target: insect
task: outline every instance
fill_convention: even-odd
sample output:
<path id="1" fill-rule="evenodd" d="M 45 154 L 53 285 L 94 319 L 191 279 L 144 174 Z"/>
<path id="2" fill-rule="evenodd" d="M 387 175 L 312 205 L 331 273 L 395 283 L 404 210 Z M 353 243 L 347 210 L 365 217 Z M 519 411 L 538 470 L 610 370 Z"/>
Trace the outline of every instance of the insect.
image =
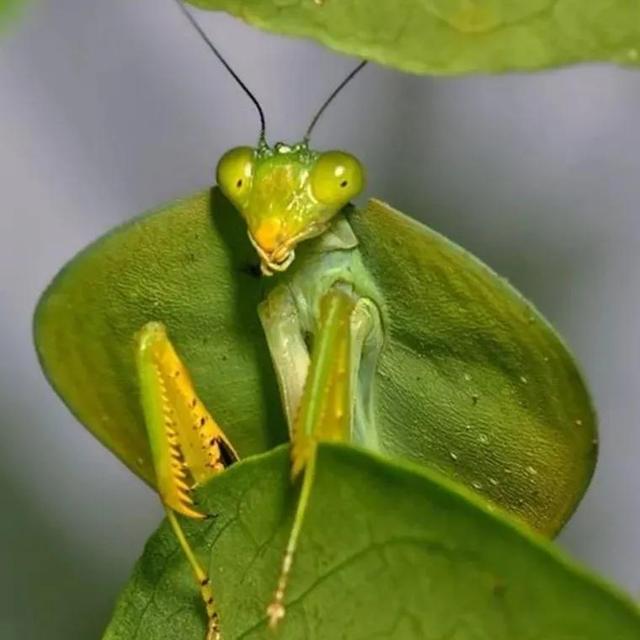
<path id="1" fill-rule="evenodd" d="M 300 491 L 293 527 L 267 611 L 273 627 L 283 618 L 295 551 L 312 491 L 318 442 L 341 441 L 426 464 L 459 481 L 544 534 L 553 536 L 570 516 L 590 480 L 597 453 L 595 418 L 585 385 L 566 347 L 538 312 L 511 287 L 473 257 L 434 232 L 374 199 L 362 210 L 348 204 L 364 188 L 364 168 L 358 159 L 342 151 L 317 152 L 310 147 L 310 134 L 322 112 L 365 63 L 360 64 L 326 100 L 300 143 L 267 145 L 263 109 L 179 0 L 179 7 L 257 107 L 262 127 L 257 147 L 234 147 L 217 163 L 217 188 L 179 201 L 117 229 L 82 252 L 63 269 L 43 295 L 35 315 L 35 340 L 42 366 L 52 385 L 77 417 L 132 470 L 158 490 L 170 522 L 198 581 L 209 619 L 208 638 L 221 637 L 213 589 L 180 526 L 179 517 L 205 518 L 193 500 L 193 490 L 239 459 L 291 438 L 292 476 Z"/>

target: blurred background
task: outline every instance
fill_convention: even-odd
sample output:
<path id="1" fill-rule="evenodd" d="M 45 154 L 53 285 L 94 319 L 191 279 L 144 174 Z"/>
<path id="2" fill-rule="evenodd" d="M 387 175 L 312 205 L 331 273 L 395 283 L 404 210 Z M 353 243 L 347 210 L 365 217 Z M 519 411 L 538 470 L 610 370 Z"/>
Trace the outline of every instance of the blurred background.
<path id="1" fill-rule="evenodd" d="M 98 639 L 118 593 L 161 514 L 157 498 L 78 425 L 42 379 L 31 342 L 31 314 L 40 292 L 65 261 L 92 239 L 133 215 L 212 183 L 217 159 L 228 146 L 256 143 L 257 124 L 253 108 L 191 29 L 170 0 L 52 0 L 33 5 L 21 23 L 0 40 L 0 465 L 0 638 Z M 589 378 L 601 419 L 601 458 L 591 489 L 559 541 L 573 556 L 637 596 L 640 592 L 640 340 L 638 330 L 640 311 L 640 127 L 640 74 L 607 66 L 587 66 L 538 74 L 428 80 L 370 66 L 330 109 L 316 130 L 314 143 L 318 148 L 341 147 L 356 152 L 369 168 L 368 192 L 419 218 L 480 256 L 530 297 L 567 338 Z M 316 108 L 355 62 L 310 44 L 259 33 L 222 14 L 198 14 L 205 27 L 262 102 L 268 115 L 270 140 L 298 141 Z"/>

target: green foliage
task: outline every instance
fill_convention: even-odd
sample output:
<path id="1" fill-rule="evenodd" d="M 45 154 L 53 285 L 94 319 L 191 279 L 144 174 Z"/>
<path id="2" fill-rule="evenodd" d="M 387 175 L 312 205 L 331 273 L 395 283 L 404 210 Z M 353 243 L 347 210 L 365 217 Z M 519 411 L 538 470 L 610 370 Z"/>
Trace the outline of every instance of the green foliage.
<path id="1" fill-rule="evenodd" d="M 18 16 L 24 9 L 24 5 L 26 4 L 26 0 L 0 0 L 0 35 L 13 23 Z"/>
<path id="2" fill-rule="evenodd" d="M 408 640 L 479 640 L 568 640 L 637 639 L 640 635 L 640 613 L 632 603 L 577 568 L 549 544 L 484 506 L 477 497 L 416 466 L 398 465 L 346 446 L 321 446 L 317 478 L 292 575 L 288 611 L 278 635 L 271 635 L 265 626 L 265 607 L 272 595 L 292 515 L 295 492 L 290 482 L 286 447 L 238 464 L 200 491 L 199 502 L 217 516 L 208 523 L 188 527 L 199 554 L 210 559 L 211 576 L 220 607 L 224 640 L 275 638 L 282 640 L 329 638 Z M 149 542 L 121 598 L 104 640 L 204 640 L 204 611 L 189 569 L 165 523 Z"/>
<path id="3" fill-rule="evenodd" d="M 618 62 L 636 65 L 640 63 L 640 10 L 636 0 L 319 0 L 188 0 L 194 5 L 204 9 L 227 11 L 255 26 L 287 35 L 311 37 L 331 48 L 414 73 L 447 75 L 474 72 L 496 72 L 521 69 L 536 69 L 591 60 Z"/>

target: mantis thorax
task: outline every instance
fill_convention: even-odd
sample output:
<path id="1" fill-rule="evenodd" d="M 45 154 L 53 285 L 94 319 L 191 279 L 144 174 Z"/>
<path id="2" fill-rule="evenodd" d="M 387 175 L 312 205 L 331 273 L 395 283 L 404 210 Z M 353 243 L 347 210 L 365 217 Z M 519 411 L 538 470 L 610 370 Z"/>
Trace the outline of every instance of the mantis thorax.
<path id="1" fill-rule="evenodd" d="M 291 146 L 280 142 L 273 147 L 262 142 L 257 148 L 239 147 L 232 149 L 223 155 L 217 166 L 217 181 L 221 190 L 237 209 L 247 224 L 249 237 L 260 258 L 262 272 L 267 275 L 286 270 L 294 260 L 296 246 L 304 240 L 321 235 L 328 227 L 331 220 L 349 201 L 360 193 L 364 185 L 364 170 L 360 162 L 352 155 L 339 151 L 316 152 L 310 149 L 305 141 Z"/>

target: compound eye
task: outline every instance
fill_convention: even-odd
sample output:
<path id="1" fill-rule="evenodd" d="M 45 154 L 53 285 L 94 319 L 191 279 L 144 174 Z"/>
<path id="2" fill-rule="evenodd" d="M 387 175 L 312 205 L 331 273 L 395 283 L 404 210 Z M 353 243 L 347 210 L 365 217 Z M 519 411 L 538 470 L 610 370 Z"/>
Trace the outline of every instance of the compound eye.
<path id="1" fill-rule="evenodd" d="M 362 191 L 364 184 L 364 169 L 358 159 L 351 155 L 340 151 L 328 151 L 319 157 L 311 172 L 310 179 L 313 196 L 320 202 L 327 205 L 342 206 L 358 195 Z"/>
<path id="2" fill-rule="evenodd" d="M 254 164 L 254 150 L 250 147 L 238 147 L 230 150 L 224 154 L 218 163 L 216 173 L 217 183 L 224 194 L 228 199 L 235 203 L 242 202 L 251 189 L 253 176 Z"/>

